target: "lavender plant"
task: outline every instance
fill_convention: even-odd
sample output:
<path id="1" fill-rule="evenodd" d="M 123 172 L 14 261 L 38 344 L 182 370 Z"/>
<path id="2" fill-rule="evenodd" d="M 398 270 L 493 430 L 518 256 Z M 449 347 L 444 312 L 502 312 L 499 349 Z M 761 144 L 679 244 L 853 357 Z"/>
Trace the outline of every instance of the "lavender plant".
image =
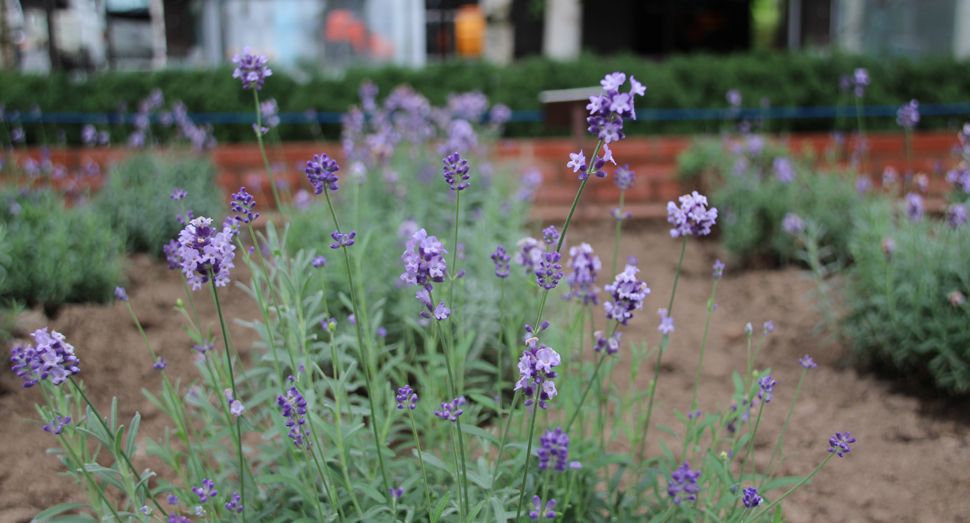
<path id="1" fill-rule="evenodd" d="M 323 153 L 307 161 L 305 173 L 319 200 L 307 210 L 290 212 L 293 224 L 269 222 L 260 234 L 252 227 L 261 204 L 243 187 L 234 195 L 225 220 L 179 213 L 184 229 L 165 249 L 171 269 L 178 269 L 187 295 L 175 305 L 185 318 L 201 379 L 184 389 L 170 379 L 147 337 L 144 362 L 160 373 L 161 393 L 145 392 L 176 427 L 161 440 L 148 440 L 147 449 L 167 470 L 138 472 L 131 460 L 137 452 L 137 415 L 125 432 L 113 414 L 105 419 L 85 395 L 81 377 L 83 354 L 60 335 L 43 329 L 14 349 L 14 370 L 28 387 L 39 386 L 44 395 L 38 413 L 62 447 L 61 459 L 89 497 L 88 504 L 51 507 L 41 520 L 75 509 L 76 518 L 127 521 L 461 521 L 555 520 L 572 521 L 694 520 L 755 521 L 781 517 L 777 505 L 791 492 L 777 489 L 806 482 L 834 456 L 845 457 L 855 440 L 847 431 L 829 439 L 828 455 L 806 479 L 776 478 L 784 429 L 767 468 L 757 469 L 753 442 L 778 383 L 754 365 L 762 343 L 775 327 L 768 320 L 752 354 L 753 327 L 747 327 L 748 356 L 744 375 L 736 374 L 733 406 L 719 413 L 700 409 L 714 399 L 697 397 L 706 333 L 689 413 L 677 415 L 684 425 L 680 457 L 658 438 L 662 455 L 646 456 L 662 358 L 675 331 L 675 296 L 687 241 L 710 233 L 720 215 L 696 190 L 667 205 L 672 237 L 682 245 L 671 297 L 661 304 L 653 379 L 647 390 L 617 391 L 611 383 L 617 360 L 630 357 L 631 383 L 647 357 L 646 345 L 623 344 L 624 327 L 641 319 L 651 293 L 634 260 L 605 280 L 603 300 L 597 282 L 603 265 L 588 244 L 565 247 L 572 215 L 585 189 L 613 160 L 609 145 L 623 138 L 624 121 L 634 117 L 634 96 L 643 96 L 646 87 L 615 72 L 602 80 L 603 93 L 590 99 L 590 132 L 600 139 L 591 157 L 570 155 L 581 184 L 566 222 L 518 243 L 515 254 L 494 243 L 520 233 L 515 217 L 525 209 L 500 201 L 515 190 L 488 176 L 470 120 L 488 106 L 479 94 L 452 98 L 445 113 L 431 108 L 409 90 L 395 90 L 378 113 L 375 88 L 364 84 L 361 105 L 376 125 L 368 135 L 356 115 L 346 124 L 347 156 L 364 167 L 342 182 L 338 163 Z M 260 318 L 242 322 L 260 335 L 255 357 L 245 366 L 226 328 L 219 288 L 236 283 L 258 304 Z M 445 130 L 444 181 L 413 171 L 414 181 L 394 169 L 395 157 L 422 158 L 435 128 Z M 240 59 L 236 76 L 256 91 L 267 75 L 264 60 Z M 212 298 L 219 317 L 218 334 L 200 321 L 195 303 Z M 622 427 L 630 453 L 615 453 L 604 429 L 608 421 Z M 505 350 L 517 370 L 511 401 L 503 391 Z M 714 293 L 725 267 L 715 263 L 707 326 L 714 314 Z M 619 406 L 610 420 L 602 407 L 604 395 L 616 395 Z M 292 251 L 300 241 L 336 251 L 327 264 L 312 245 Z M 396 206 L 414 214 L 381 227 Z M 547 298 L 552 291 L 568 297 L 563 308 Z M 238 281 L 237 263 L 247 266 L 251 279 Z M 584 361 L 582 348 L 594 347 L 594 361 Z M 386 313 L 391 295 L 397 295 L 394 313 Z M 312 226 L 316 236 L 310 241 L 300 233 Z M 116 298 L 128 304 L 128 293 L 118 288 Z M 607 327 L 594 331 L 596 315 Z M 805 357 L 803 378 L 813 364 Z M 382 264 L 389 251 L 394 266 Z"/>

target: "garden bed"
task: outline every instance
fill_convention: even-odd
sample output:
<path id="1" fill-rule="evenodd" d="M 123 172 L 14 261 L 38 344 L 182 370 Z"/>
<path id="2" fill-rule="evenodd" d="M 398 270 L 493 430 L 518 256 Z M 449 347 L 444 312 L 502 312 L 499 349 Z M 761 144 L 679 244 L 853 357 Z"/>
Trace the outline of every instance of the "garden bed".
<path id="1" fill-rule="evenodd" d="M 968 402 L 921 397 L 899 384 L 856 372 L 842 348 L 811 333 L 819 318 L 804 297 L 813 287 L 797 270 L 734 272 L 730 261 L 719 287 L 699 393 L 700 409 L 712 411 L 729 404 L 732 391 L 731 371 L 744 367 L 744 324 L 774 320 L 775 332 L 769 335 L 759 361 L 778 382 L 774 401 L 766 406 L 756 442 L 759 468 L 777 436 L 802 369 L 796 359 L 808 353 L 820 367 L 808 373 L 786 437 L 785 451 L 799 454 L 782 465 L 781 475 L 806 475 L 826 456 L 827 438 L 836 431 L 849 430 L 858 440 L 852 453 L 827 465 L 812 482 L 787 499 L 783 515 L 791 522 L 888 521 L 964 521 L 961 515 L 970 514 L 970 500 L 963 494 L 970 481 L 970 469 L 953 465 L 970 462 Z M 166 420 L 141 393 L 141 387 L 157 392 L 161 381 L 123 304 L 68 306 L 53 321 L 32 313 L 21 320 L 23 333 L 46 325 L 64 334 L 76 348 L 90 398 L 106 412 L 113 396 L 118 396 L 120 418 L 130 418 L 137 409 L 143 416 L 139 437 L 161 438 Z M 83 500 L 83 495 L 70 479 L 56 475 L 63 467 L 44 450 L 57 444 L 56 439 L 22 419 L 36 417 L 32 404 L 41 399 L 38 389 L 23 389 L 13 372 L 0 372 L 0 439 L 6 443 L 0 447 L 0 523 L 28 522 L 39 511 L 58 503 Z M 658 424 L 678 427 L 671 410 L 687 411 L 703 329 L 706 301 L 711 289 L 711 264 L 725 253 L 714 241 L 689 242 L 674 309 L 677 325 L 662 366 L 655 419 Z M 169 376 L 183 379 L 183 387 L 198 377 L 190 340 L 182 330 L 184 318 L 172 308 L 184 292 L 178 273 L 144 256 L 135 256 L 127 268 L 129 298 L 155 350 L 167 361 Z M 632 225 L 622 238 L 621 261 L 634 254 L 653 293 L 625 333 L 624 342 L 646 341 L 653 348 L 661 342 L 652 310 L 666 305 L 676 268 L 680 242 L 671 239 L 666 226 L 650 223 Z M 571 227 L 567 245 L 590 242 L 609 268 L 613 223 Z M 260 315 L 257 306 L 240 290 L 230 285 L 221 297 L 227 318 L 253 319 Z M 235 344 L 245 355 L 256 339 L 255 331 L 230 323 Z M 218 321 L 211 300 L 200 298 L 197 303 L 204 324 Z M 615 378 L 618 387 L 630 386 L 625 367 L 630 355 L 623 349 Z M 144 445 L 134 461 L 137 468 L 164 469 L 144 456 Z M 637 388 L 645 389 L 653 373 L 648 362 L 637 379 Z M 650 431 L 649 455 L 658 454 L 660 431 Z M 233 274 L 234 281 L 249 279 L 241 263 Z M 622 436 L 611 445 L 613 451 L 628 451 Z"/>

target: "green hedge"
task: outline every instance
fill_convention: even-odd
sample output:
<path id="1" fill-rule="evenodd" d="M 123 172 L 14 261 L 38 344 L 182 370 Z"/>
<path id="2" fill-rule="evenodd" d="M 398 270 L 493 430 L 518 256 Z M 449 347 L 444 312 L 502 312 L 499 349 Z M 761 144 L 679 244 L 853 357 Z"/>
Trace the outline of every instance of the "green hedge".
<path id="1" fill-rule="evenodd" d="M 535 57 L 504 67 L 478 62 L 449 62 L 416 70 L 396 67 L 347 69 L 339 78 L 314 72 L 291 75 L 277 69 L 260 93 L 263 98 L 276 97 L 282 111 L 302 111 L 312 107 L 318 111 L 339 112 L 357 102 L 357 88 L 364 77 L 373 80 L 385 95 L 397 84 L 409 83 L 436 104 L 442 104 L 450 92 L 480 89 L 494 102 L 501 102 L 516 110 L 534 110 L 542 108 L 537 96 L 541 90 L 594 86 L 606 73 L 618 70 L 632 74 L 649 87 L 645 97 L 637 102 L 639 108 L 726 108 L 725 92 L 736 87 L 744 94 L 744 107 L 758 107 L 761 97 L 770 97 L 773 106 L 828 106 L 852 102 L 838 90 L 838 77 L 858 67 L 868 67 L 872 80 L 865 99 L 865 104 L 901 104 L 915 97 L 923 103 L 964 102 L 970 94 L 970 68 L 953 58 L 885 60 L 844 55 L 774 54 L 757 53 L 728 56 L 692 55 L 674 57 L 660 63 L 633 56 L 605 57 L 586 55 L 576 61 L 560 62 Z M 191 112 L 232 112 L 253 110 L 252 93 L 241 89 L 239 81 L 231 77 L 231 68 L 208 70 L 168 70 L 151 73 L 104 73 L 81 80 L 67 75 L 40 76 L 0 73 L 0 102 L 25 112 L 35 103 L 49 112 L 115 112 L 120 101 L 126 101 L 130 110 L 155 87 L 161 88 L 167 100 L 182 99 Z M 680 133 L 718 131 L 722 123 L 714 121 L 671 121 L 629 123 L 631 133 Z M 835 124 L 830 118 L 773 121 L 771 131 L 830 131 Z M 254 137 L 248 125 L 217 125 L 214 133 L 220 142 L 248 141 Z M 535 136 L 549 134 L 542 123 L 513 123 L 506 129 L 509 136 Z M 280 127 L 283 140 L 311 139 L 309 126 L 292 124 Z M 960 123 L 946 116 L 926 116 L 920 128 L 941 128 Z M 870 128 L 895 129 L 895 117 L 870 118 Z M 65 125 L 69 141 L 78 142 L 81 125 Z M 339 135 L 338 125 L 324 125 L 324 132 L 329 139 Z M 30 139 L 40 139 L 38 125 L 26 125 Z M 48 136 L 53 136 L 53 124 L 48 125 Z M 128 134 L 115 126 L 118 135 Z M 849 129 L 855 122 L 843 122 Z"/>

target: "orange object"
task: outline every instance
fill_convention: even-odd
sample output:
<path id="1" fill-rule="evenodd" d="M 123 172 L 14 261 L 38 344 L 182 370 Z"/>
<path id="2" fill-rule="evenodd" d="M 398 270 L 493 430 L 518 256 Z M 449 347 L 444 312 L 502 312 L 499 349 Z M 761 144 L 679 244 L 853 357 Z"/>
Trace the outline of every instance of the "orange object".
<path id="1" fill-rule="evenodd" d="M 351 44 L 356 52 L 360 52 L 364 50 L 367 42 L 367 31 L 364 23 L 357 19 L 354 15 L 352 11 L 345 9 L 338 9 L 328 13 L 325 23 L 325 39 L 329 42 L 347 42 Z"/>
<path id="2" fill-rule="evenodd" d="M 486 22 L 479 5 L 463 5 L 457 11 L 454 21 L 457 54 L 464 58 L 476 58 L 482 56 Z"/>

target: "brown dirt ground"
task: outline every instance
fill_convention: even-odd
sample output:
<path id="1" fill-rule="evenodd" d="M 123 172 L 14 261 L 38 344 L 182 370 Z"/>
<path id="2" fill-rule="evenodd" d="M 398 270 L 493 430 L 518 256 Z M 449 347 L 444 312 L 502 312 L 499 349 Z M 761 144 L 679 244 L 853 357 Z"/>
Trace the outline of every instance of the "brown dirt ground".
<path id="1" fill-rule="evenodd" d="M 710 292 L 712 263 L 719 257 L 730 265 L 719 285 L 699 395 L 702 410 L 715 410 L 729 403 L 732 391 L 731 372 L 744 366 L 744 323 L 753 322 L 760 337 L 760 324 L 771 319 L 776 329 L 763 347 L 758 368 L 770 367 L 777 382 L 774 400 L 767 406 L 756 443 L 756 462 L 763 468 L 783 422 L 801 371 L 796 359 L 809 353 L 820 365 L 807 376 L 786 437 L 786 450 L 799 453 L 783 464 L 781 473 L 805 475 L 826 456 L 827 440 L 835 431 L 849 430 L 859 439 L 846 459 L 835 459 L 808 485 L 785 501 L 783 514 L 792 522 L 970 522 L 970 466 L 970 403 L 909 391 L 902 383 L 858 372 L 842 347 L 811 334 L 819 317 L 805 296 L 813 287 L 796 269 L 736 271 L 714 241 L 689 242 L 675 306 L 676 329 L 661 368 L 655 422 L 677 427 L 671 409 L 688 410 L 703 330 L 705 307 Z M 69 306 L 51 321 L 33 312 L 21 320 L 24 332 L 46 325 L 64 334 L 77 349 L 82 362 L 82 375 L 94 403 L 108 407 L 112 396 L 118 395 L 120 415 L 130 418 L 136 410 L 142 413 L 141 437 L 161 435 L 166 420 L 140 393 L 143 386 L 155 391 L 161 385 L 139 335 L 122 303 L 105 306 Z M 35 417 L 33 403 L 40 399 L 39 391 L 21 388 L 15 374 L 0 371 L 0 523 L 25 523 L 40 510 L 57 503 L 83 500 L 69 478 L 56 475 L 62 466 L 44 450 L 56 442 L 34 424 L 22 420 Z M 170 375 L 190 381 L 198 376 L 191 360 L 191 342 L 182 330 L 183 318 L 172 309 L 176 299 L 184 295 L 178 275 L 161 264 L 138 255 L 131 259 L 127 286 L 130 299 L 156 351 L 168 361 Z M 623 341 L 659 343 L 656 309 L 667 304 L 680 247 L 661 224 L 632 224 L 622 238 L 620 261 L 634 254 L 652 291 L 642 315 L 632 322 Z M 612 251 L 612 225 L 574 226 L 569 242 L 589 241 L 607 265 Z M 255 319 L 259 311 L 242 291 L 231 287 L 221 295 L 228 318 Z M 232 323 L 230 327 L 237 346 L 244 354 L 255 340 L 254 332 Z M 217 321 L 211 298 L 196 292 L 203 323 Z M 636 385 L 643 390 L 652 376 L 652 363 L 646 363 Z M 628 387 L 628 377 L 615 373 L 618 387 Z M 653 428 L 648 451 L 659 452 Z M 152 466 L 150 459 L 136 457 L 136 466 Z M 614 450 L 629 450 L 623 440 L 613 443 Z M 246 278 L 240 267 L 235 276 Z"/>

